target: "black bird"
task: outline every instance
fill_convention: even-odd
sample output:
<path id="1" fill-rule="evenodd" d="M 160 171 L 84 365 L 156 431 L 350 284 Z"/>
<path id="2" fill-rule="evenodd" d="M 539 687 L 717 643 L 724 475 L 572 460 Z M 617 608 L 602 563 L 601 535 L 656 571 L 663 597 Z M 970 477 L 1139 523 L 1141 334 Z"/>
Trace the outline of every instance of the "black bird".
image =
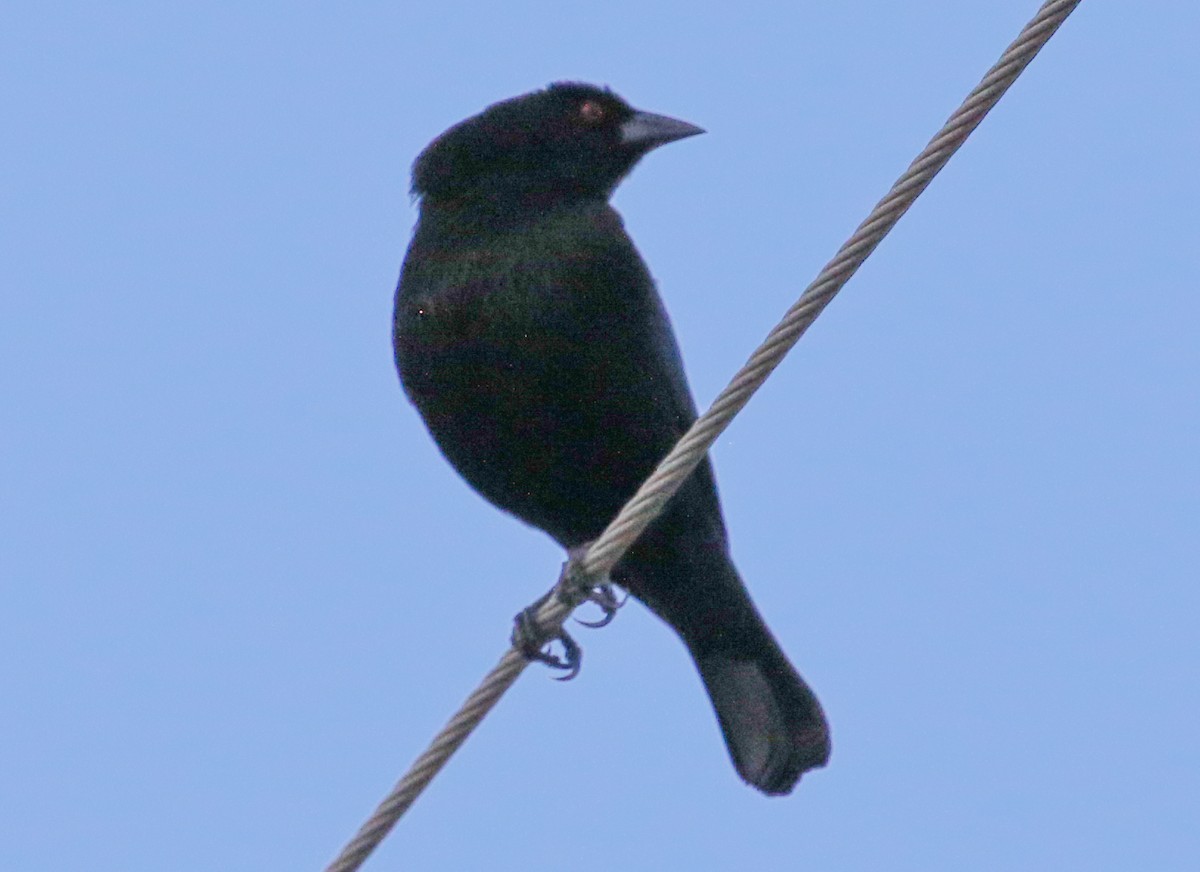
<path id="1" fill-rule="evenodd" d="M 413 193 L 420 198 L 420 217 L 403 266 L 395 299 L 394 348 L 401 382 L 444 455 L 473 488 L 498 507 L 545 531 L 569 550 L 594 539 L 697 417 L 678 348 L 651 276 L 608 198 L 641 157 L 656 147 L 704 131 L 683 121 L 635 110 L 611 91 L 577 83 L 562 83 L 497 104 L 447 130 L 424 150 L 413 167 Z M 611 576 L 675 630 L 690 651 L 707 690 L 740 777 L 767 794 L 788 794 L 805 770 L 826 764 L 829 752 L 828 728 L 818 702 L 770 634 L 731 561 L 711 465 L 706 458 Z"/>

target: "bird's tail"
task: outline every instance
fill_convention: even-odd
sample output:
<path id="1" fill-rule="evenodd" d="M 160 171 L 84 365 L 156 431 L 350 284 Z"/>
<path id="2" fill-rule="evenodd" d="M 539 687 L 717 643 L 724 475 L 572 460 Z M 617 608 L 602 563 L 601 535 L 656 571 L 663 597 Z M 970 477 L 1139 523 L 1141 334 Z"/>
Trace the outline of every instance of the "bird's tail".
<path id="1" fill-rule="evenodd" d="M 830 755 L 829 729 L 816 696 L 796 671 L 760 620 L 762 635 L 757 644 L 726 647 L 710 642 L 688 645 L 714 709 L 735 768 L 745 781 L 769 795 L 789 794 L 805 771 L 825 765 Z"/>
<path id="2" fill-rule="evenodd" d="M 820 703 L 778 645 L 756 609 L 721 540 L 700 544 L 678 537 L 661 536 L 640 542 L 617 579 L 675 629 L 690 651 L 709 696 L 735 768 L 745 781 L 769 795 L 789 794 L 805 771 L 825 765 L 830 755 L 829 731 Z"/>

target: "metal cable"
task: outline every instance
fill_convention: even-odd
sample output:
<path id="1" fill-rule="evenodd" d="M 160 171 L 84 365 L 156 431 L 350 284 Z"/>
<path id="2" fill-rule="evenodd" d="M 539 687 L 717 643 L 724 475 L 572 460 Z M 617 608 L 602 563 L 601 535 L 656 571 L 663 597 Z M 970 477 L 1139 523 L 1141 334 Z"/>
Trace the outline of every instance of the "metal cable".
<path id="1" fill-rule="evenodd" d="M 579 561 L 579 574 L 589 578 L 604 578 L 680 487 L 720 435 L 841 288 L 888 233 L 1074 9 L 1081 0 L 1048 0 L 958 109 L 799 298 L 710 407 L 687 432 Z M 510 648 L 325 872 L 356 872 L 412 803 L 528 664 L 517 650 Z M 534 620 L 541 631 L 553 636 L 574 607 L 571 603 L 553 595 L 539 609 Z"/>

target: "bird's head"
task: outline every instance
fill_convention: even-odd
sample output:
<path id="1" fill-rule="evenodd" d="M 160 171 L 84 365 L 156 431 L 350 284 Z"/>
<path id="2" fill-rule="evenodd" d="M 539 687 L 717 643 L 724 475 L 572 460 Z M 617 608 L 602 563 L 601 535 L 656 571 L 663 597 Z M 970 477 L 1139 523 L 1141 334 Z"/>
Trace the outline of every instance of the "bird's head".
<path id="1" fill-rule="evenodd" d="M 545 89 L 497 103 L 445 131 L 421 153 L 413 168 L 413 193 L 428 201 L 485 200 L 495 203 L 525 200 L 568 200 L 591 197 L 607 197 L 642 156 L 658 146 L 704 132 L 700 127 L 665 116 L 636 110 L 611 91 L 580 83 L 557 83 Z"/>

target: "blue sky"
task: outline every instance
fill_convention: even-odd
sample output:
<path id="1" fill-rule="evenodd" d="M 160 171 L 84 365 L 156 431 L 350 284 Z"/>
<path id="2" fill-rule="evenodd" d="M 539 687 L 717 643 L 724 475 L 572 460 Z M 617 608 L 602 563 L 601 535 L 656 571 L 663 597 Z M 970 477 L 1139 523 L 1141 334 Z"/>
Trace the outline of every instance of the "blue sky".
<path id="1" fill-rule="evenodd" d="M 0 774 L 0 869 L 123 871 L 321 869 L 505 648 L 511 616 L 553 583 L 561 556 L 551 541 L 484 504 L 443 463 L 396 383 L 389 342 L 391 293 L 416 212 L 407 193 L 410 161 L 436 133 L 489 103 L 563 78 L 607 83 L 639 107 L 691 120 L 710 132 L 649 156 L 614 200 L 656 276 L 677 330 L 698 402 L 705 405 L 1025 23 L 1037 3 L 601 4 L 25 4 L 6 10 L 0 33 L 0 404 Z M 367 869 L 614 869 L 1193 870 L 1200 857 L 1200 645 L 1200 392 L 1199 295 L 1200 10 L 1180 0 L 1141 7 L 1086 1 L 713 450 L 735 558 L 775 633 L 822 698 L 833 726 L 834 758 L 787 799 L 767 800 L 738 782 L 683 647 L 637 604 L 604 631 L 579 630 L 585 671 L 566 686 L 532 668 L 394 832 Z"/>

